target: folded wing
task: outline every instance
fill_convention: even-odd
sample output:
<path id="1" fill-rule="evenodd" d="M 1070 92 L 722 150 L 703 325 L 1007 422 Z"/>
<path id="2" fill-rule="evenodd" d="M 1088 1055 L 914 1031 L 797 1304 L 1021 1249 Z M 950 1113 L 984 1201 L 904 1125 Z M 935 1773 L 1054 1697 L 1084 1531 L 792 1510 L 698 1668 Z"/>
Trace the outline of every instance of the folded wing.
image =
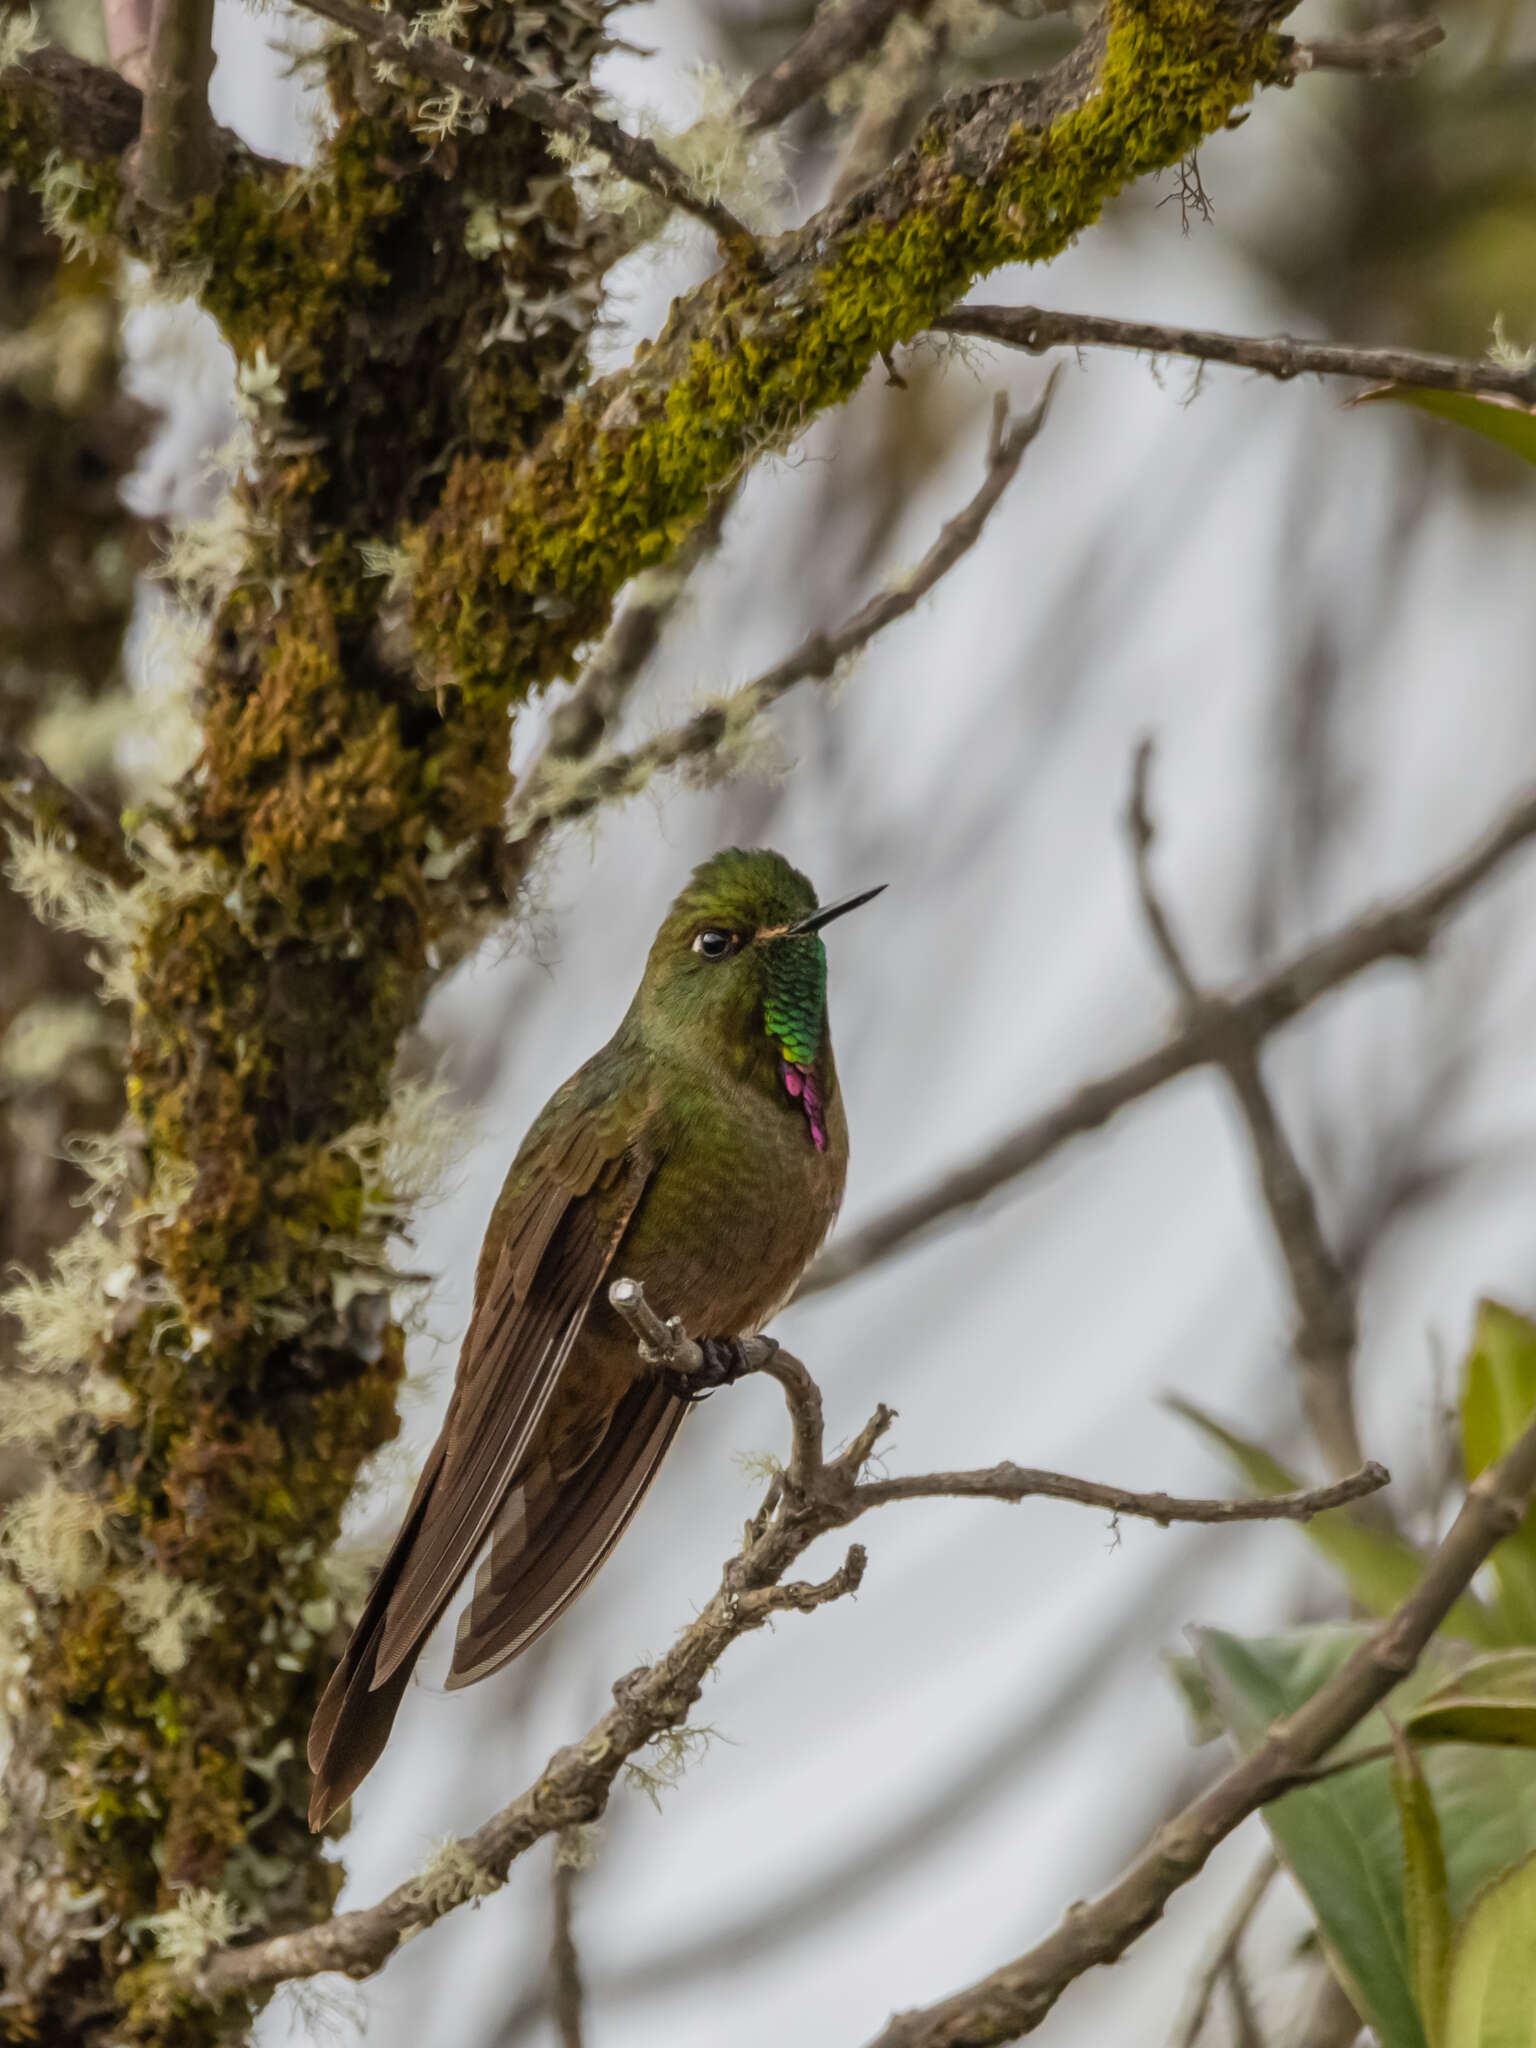
<path id="1" fill-rule="evenodd" d="M 528 1498 L 519 1471 L 576 1337 L 650 1176 L 651 1164 L 642 1143 L 619 1146 L 588 1120 L 572 1118 L 534 1132 L 511 1177 L 494 1228 L 497 1251 L 481 1282 L 446 1422 L 357 1627 L 319 1705 L 307 1750 L 315 1776 L 309 1820 L 317 1828 L 349 1797 L 381 1752 L 416 1658 L 504 1506 L 511 1518 Z M 606 1554 L 639 1500 L 632 1481 L 617 1480 L 607 1512 L 620 1517 L 573 1588 L 557 1598 L 546 1619 L 553 1619 Z M 545 1546 L 550 1599 L 570 1574 Z M 647 1443 L 660 1425 L 642 1403 Z M 594 1527 L 579 1539 L 583 1556 L 598 1542 Z M 501 1590 L 505 1594 L 508 1541 L 503 1528 Z"/>

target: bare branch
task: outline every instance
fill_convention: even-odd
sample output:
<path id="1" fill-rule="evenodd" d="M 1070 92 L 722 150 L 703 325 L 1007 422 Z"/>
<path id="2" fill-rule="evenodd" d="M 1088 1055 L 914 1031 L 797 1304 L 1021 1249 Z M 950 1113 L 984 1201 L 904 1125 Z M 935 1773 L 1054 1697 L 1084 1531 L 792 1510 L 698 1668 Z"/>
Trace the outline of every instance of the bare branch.
<path id="1" fill-rule="evenodd" d="M 709 1672 L 731 1643 L 784 1612 L 809 1612 L 858 1589 L 866 1555 L 856 1544 L 836 1571 L 822 1582 L 786 1581 L 786 1572 L 819 1536 L 851 1519 L 852 1481 L 841 1460 L 824 1466 L 818 1457 L 807 1468 L 803 1493 L 780 1487 L 749 1528 L 746 1547 L 727 1561 L 715 1596 L 662 1658 L 627 1675 L 614 1686 L 614 1706 L 580 1741 L 555 1753 L 533 1785 L 457 1847 L 457 1867 L 474 1874 L 478 1891 L 502 1883 L 512 1862 L 549 1834 L 595 1819 L 603 1812 L 624 1763 L 655 1738 L 685 1721 Z M 381 1967 L 402 1941 L 443 1916 L 457 1901 L 412 1879 L 374 1905 L 298 1931 L 210 1955 L 196 1973 L 195 1989 L 212 1999 L 334 1969 L 364 1977 Z M 643 1328 L 650 1355 L 678 1370 L 697 1363 L 697 1346 L 653 1314 L 637 1286 L 621 1295 L 622 1309 Z M 808 1373 L 765 1340 L 751 1340 L 761 1345 L 762 1367 L 785 1383 Z"/>
<path id="2" fill-rule="evenodd" d="M 1263 1076 L 1258 1050 L 1263 1038 L 1239 1013 L 1218 1005 L 1213 1036 L 1215 1057 L 1233 1091 L 1247 1128 L 1265 1204 L 1287 1272 L 1297 1319 L 1294 1344 L 1306 1412 L 1315 1439 L 1334 1472 L 1354 1471 L 1363 1460 L 1351 1381 L 1359 1328 L 1353 1290 L 1322 1229 L 1314 1194 L 1283 1126 Z M 1127 819 L 1139 899 L 1157 950 L 1177 992 L 1185 1023 L 1196 1027 L 1209 1005 L 1182 951 L 1151 874 L 1150 856 L 1155 834 L 1147 802 L 1154 744 L 1147 738 L 1136 749 Z"/>
<path id="3" fill-rule="evenodd" d="M 85 866 L 118 886 L 130 887 L 141 878 L 118 828 L 95 804 L 59 779 L 40 758 L 18 743 L 0 734 L 0 804 L 38 832 L 56 838 Z"/>
<path id="4" fill-rule="evenodd" d="M 1014 1503 L 1034 1497 L 1059 1499 L 1151 1521 L 1162 1527 L 1175 1523 L 1221 1524 L 1276 1519 L 1304 1521 L 1377 1492 L 1390 1483 L 1390 1475 L 1380 1463 L 1370 1463 L 1340 1481 L 1321 1488 L 1235 1499 L 1204 1499 L 1132 1491 L 1057 1473 L 1005 1463 L 984 1470 L 943 1472 L 869 1482 L 858 1488 L 857 1498 L 861 1509 L 916 1498 L 985 1498 Z"/>
<path id="5" fill-rule="evenodd" d="M 155 212 L 170 214 L 179 211 L 214 182 L 217 166 L 207 94 L 214 61 L 212 42 L 213 0 L 154 0 L 144 78 L 142 127 L 132 160 L 132 179 L 142 201 Z"/>
<path id="6" fill-rule="evenodd" d="M 1272 1851 L 1266 1850 L 1236 1900 L 1208 1963 L 1200 1971 L 1187 2015 L 1176 2036 L 1175 2048 L 1197 2048 L 1216 1990 L 1237 1952 L 1280 1867 Z"/>
<path id="7" fill-rule="evenodd" d="M 738 255 L 756 255 L 757 240 L 725 205 L 700 193 L 688 176 L 649 141 L 594 113 L 572 97 L 545 90 L 451 46 L 416 34 L 412 23 L 401 15 L 345 0 L 300 0 L 301 5 L 345 28 L 365 42 L 383 50 L 411 70 L 478 99 L 504 107 L 536 125 L 572 138 L 605 154 L 618 174 L 709 226 L 726 249 Z"/>
<path id="8" fill-rule="evenodd" d="M 573 1893 L 582 1862 L 576 1846 L 582 1840 L 578 1830 L 567 1830 L 557 1840 L 551 1887 L 554 1917 L 550 1954 L 550 2004 L 560 2048 L 583 2048 L 583 1988 L 579 1955 L 574 1936 L 573 1913 Z"/>
<path id="9" fill-rule="evenodd" d="M 762 131 L 778 125 L 838 75 L 878 46 L 899 12 L 921 17 L 928 0 L 842 0 L 842 4 L 821 10 L 784 56 L 740 95 L 735 112 L 751 129 Z"/>
<path id="10" fill-rule="evenodd" d="M 736 495 L 734 487 L 720 491 L 709 511 L 664 568 L 639 579 L 593 656 L 589 659 L 572 694 L 551 717 L 547 744 L 524 778 L 524 789 L 531 792 L 552 764 L 567 765 L 590 757 L 610 731 L 645 663 L 649 660 L 694 571 L 717 550 L 725 518 Z"/>
<path id="11" fill-rule="evenodd" d="M 851 135 L 842 152 L 828 201 L 834 206 L 843 203 L 887 168 L 919 113 L 936 96 L 939 74 L 950 40 L 949 24 L 943 9 L 924 9 L 918 17 L 916 32 L 909 37 L 893 37 L 880 54 L 871 87 L 866 93 Z"/>
<path id="12" fill-rule="evenodd" d="M 539 829 L 585 815 L 604 801 L 644 787 L 655 774 L 715 752 L 728 735 L 741 732 L 796 685 L 808 679 L 825 681 L 884 628 L 910 613 L 973 546 L 1043 424 L 1054 387 L 1054 379 L 1025 418 L 1009 424 L 1002 395 L 998 398 L 984 483 L 967 506 L 945 526 L 918 568 L 889 585 L 832 631 L 812 633 L 788 658 L 730 696 L 630 752 L 598 759 L 580 780 L 542 796 L 535 789 L 526 801 L 513 803 L 507 831 L 514 842 Z"/>
<path id="13" fill-rule="evenodd" d="M 941 1496 L 1017 1500 L 1036 1493 L 1168 1521 L 1221 1521 L 1303 1517 L 1385 1485 L 1388 1475 L 1376 1466 L 1315 1494 L 1230 1502 L 1186 1501 L 1163 1494 L 1144 1495 L 1006 1465 L 985 1473 L 953 1473 L 865 1482 L 860 1478 L 871 1451 L 895 1418 L 882 1404 L 837 1458 L 824 1458 L 821 1395 L 805 1366 L 764 1336 L 742 1339 L 748 1369 L 773 1376 L 785 1393 L 794 1433 L 793 1458 L 747 1526 L 745 1545 L 725 1566 L 715 1595 L 664 1656 L 614 1685 L 614 1707 L 580 1741 L 556 1753 L 533 1785 L 475 1833 L 455 1845 L 454 1864 L 475 1879 L 463 1898 L 503 1883 L 512 1862 L 545 1836 L 599 1817 L 624 1762 L 657 1736 L 684 1723 L 710 1670 L 733 1641 L 785 1611 L 809 1612 L 858 1588 L 865 1566 L 865 1551 L 854 1545 L 837 1571 L 821 1582 L 789 1581 L 786 1572 L 817 1539 L 894 1500 Z M 381 1967 L 399 1944 L 460 1902 L 413 1879 L 372 1907 L 338 1916 L 317 1926 L 209 1955 L 196 1973 L 195 1988 L 210 1999 L 332 1969 L 363 1977 Z M 609 1300 L 636 1333 L 643 1360 L 663 1369 L 690 1373 L 703 1363 L 701 1349 L 679 1325 L 655 1313 L 638 1282 L 621 1278 L 610 1285 Z"/>
<path id="14" fill-rule="evenodd" d="M 535 814 L 562 774 L 594 755 L 614 725 L 696 569 L 714 552 L 737 487 L 733 483 L 718 493 L 708 512 L 665 566 L 639 578 L 593 656 L 588 661 L 570 697 L 552 715 L 545 744 L 522 777 L 509 806 L 509 815 Z M 545 817 L 505 844 L 500 871 L 501 885 L 509 899 L 553 827 Z"/>
<path id="15" fill-rule="evenodd" d="M 1416 71 L 1423 56 L 1444 41 L 1444 29 L 1433 18 L 1412 22 L 1387 23 L 1361 35 L 1330 38 L 1297 39 L 1291 46 L 1290 61 L 1295 75 L 1320 70 L 1334 70 L 1376 77 L 1403 76 Z"/>
<path id="16" fill-rule="evenodd" d="M 1536 405 L 1536 368 L 1519 369 L 1487 360 L 1477 361 L 1396 348 L 1367 348 L 1282 337 L 1258 338 L 1031 307 L 966 306 L 932 323 L 938 331 L 984 338 L 1039 354 L 1057 347 L 1106 347 L 1227 364 L 1286 381 L 1301 375 L 1338 376 L 1479 395 L 1508 396 Z"/>
<path id="17" fill-rule="evenodd" d="M 969 2043 L 1009 2041 L 1036 2030 L 1070 1984 L 1094 1966 L 1114 1962 L 1157 1920 L 1174 1893 L 1197 1876 L 1214 1850 L 1249 1814 L 1281 1795 L 1360 1723 L 1414 1667 L 1429 1641 L 1497 1542 L 1517 1527 L 1536 1483 L 1536 1428 L 1533 1423 L 1498 1464 L 1475 1480 L 1449 1532 L 1431 1555 L 1416 1590 L 1369 1634 L 1337 1674 L 1290 1717 L 1273 1725 L 1261 1745 L 1230 1768 L 1153 1836 L 1119 1880 L 1097 1899 L 1076 1905 L 1048 1938 L 998 1971 L 931 2007 L 895 2016 L 870 2048 L 969 2048 Z"/>
<path id="18" fill-rule="evenodd" d="M 1536 790 L 1519 797 L 1489 831 L 1416 889 L 1381 907 L 1367 910 L 1246 987 L 1206 995 L 1200 1014 L 1153 1048 L 1120 1067 L 1091 1081 L 925 1191 L 896 1204 L 841 1240 L 817 1261 L 798 1292 L 800 1298 L 838 1284 L 880 1263 L 930 1227 L 996 1194 L 1070 1140 L 1104 1126 L 1120 1111 L 1185 1072 L 1219 1059 L 1223 1035 L 1237 1027 L 1262 1040 L 1326 995 L 1384 959 L 1420 959 L 1471 893 L 1536 833 Z"/>

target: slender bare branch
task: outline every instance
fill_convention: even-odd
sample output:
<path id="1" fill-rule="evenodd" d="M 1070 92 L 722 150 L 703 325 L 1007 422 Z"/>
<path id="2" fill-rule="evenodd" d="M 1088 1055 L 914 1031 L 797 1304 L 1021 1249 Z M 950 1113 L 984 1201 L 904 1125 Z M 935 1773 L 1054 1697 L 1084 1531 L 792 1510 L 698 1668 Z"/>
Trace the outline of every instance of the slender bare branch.
<path id="1" fill-rule="evenodd" d="M 1158 1920 L 1174 1893 L 1198 1875 L 1214 1850 L 1249 1814 L 1281 1795 L 1365 1718 L 1415 1666 L 1423 1650 L 1497 1542 L 1517 1527 L 1536 1483 L 1536 1424 L 1532 1424 L 1500 1462 L 1475 1480 L 1450 1530 L 1431 1556 L 1415 1591 L 1368 1635 L 1337 1674 L 1287 1719 L 1272 1725 L 1261 1745 L 1230 1768 L 1152 1837 L 1122 1876 L 1097 1899 L 1077 1904 L 1043 1942 L 982 1980 L 925 2009 L 895 2016 L 870 2048 L 966 2048 L 1016 2039 L 1037 2029 L 1069 1985 L 1093 1967 L 1115 1961 Z"/>
<path id="2" fill-rule="evenodd" d="M 581 1740 L 553 1756 L 536 1782 L 474 1834 L 456 1844 L 456 1865 L 475 1877 L 464 1898 L 504 1882 L 510 1864 L 545 1836 L 600 1816 L 624 1762 L 653 1739 L 685 1721 L 708 1673 L 731 1643 L 784 1611 L 809 1612 L 858 1588 L 866 1553 L 854 1545 L 840 1568 L 820 1584 L 786 1581 L 786 1572 L 817 1539 L 896 1499 L 946 1496 L 1018 1500 L 1037 1493 L 1168 1523 L 1179 1519 L 1206 1522 L 1305 1516 L 1385 1485 L 1388 1475 L 1378 1466 L 1314 1494 L 1229 1502 L 1189 1501 L 1162 1494 L 1138 1494 L 1006 1465 L 988 1472 L 935 1474 L 904 1480 L 862 1480 L 866 1460 L 895 1417 L 882 1404 L 837 1457 L 826 1459 L 820 1391 L 803 1364 L 763 1336 L 742 1340 L 748 1370 L 772 1375 L 783 1389 L 793 1428 L 792 1458 L 747 1526 L 745 1546 L 726 1563 L 714 1598 L 661 1659 L 628 1675 L 614 1687 L 615 1706 Z M 372 1906 L 300 1931 L 209 1955 L 196 1973 L 196 1987 L 211 1999 L 333 1969 L 364 1976 L 381 1967 L 401 1941 L 439 1918 L 459 1901 L 414 1879 Z M 646 1363 L 684 1373 L 698 1370 L 703 1352 L 679 1324 L 655 1313 L 638 1282 L 622 1277 L 609 1287 L 609 1300 L 634 1331 Z"/>
<path id="3" fill-rule="evenodd" d="M 552 1878 L 553 1927 L 550 1952 L 550 2007 L 560 2048 L 583 2048 L 583 1987 L 579 1953 L 574 1936 L 573 1895 L 581 1865 L 579 1829 L 564 1831 L 557 1842 Z"/>
<path id="4" fill-rule="evenodd" d="M 1266 1209 L 1287 1273 L 1296 1316 L 1294 1347 L 1308 1422 L 1326 1461 L 1337 1474 L 1357 1470 L 1363 1457 L 1353 1395 L 1353 1365 L 1359 1333 L 1353 1289 L 1323 1230 L 1315 1196 L 1276 1109 L 1263 1074 L 1259 1054 L 1262 1037 L 1241 1014 L 1224 1007 L 1218 1012 L 1214 1054 L 1237 1102 L 1247 1129 Z M 1138 895 L 1153 941 L 1177 993 L 1185 1024 L 1197 1025 L 1208 1002 L 1187 961 L 1152 876 L 1150 857 L 1155 835 L 1147 800 L 1154 744 L 1147 738 L 1136 748 L 1127 817 Z"/>
<path id="5" fill-rule="evenodd" d="M 154 0 L 145 68 L 142 125 L 132 164 L 132 179 L 144 204 L 159 213 L 176 213 L 214 182 L 217 167 L 208 102 L 208 86 L 214 62 L 212 42 L 213 0 Z"/>
<path id="6" fill-rule="evenodd" d="M 1390 1483 L 1390 1473 L 1378 1463 L 1369 1463 L 1341 1480 L 1321 1488 L 1252 1497 L 1208 1499 L 1182 1497 L 1156 1492 L 1135 1492 L 1067 1475 L 1004 1463 L 983 1470 L 942 1472 L 869 1482 L 859 1487 L 857 1497 L 861 1510 L 897 1501 L 925 1498 L 984 1498 L 1013 1503 L 1036 1497 L 1057 1499 L 1151 1521 L 1163 1527 L 1176 1523 L 1222 1524 L 1277 1519 L 1306 1522 L 1323 1513 L 1375 1493 Z"/>
<path id="7" fill-rule="evenodd" d="M 845 202 L 888 167 L 922 110 L 936 97 L 940 70 L 950 42 L 949 22 L 943 9 L 922 9 L 913 35 L 891 38 L 879 54 L 870 89 L 866 92 L 851 134 L 842 150 L 828 201 L 834 206 Z"/>
<path id="8" fill-rule="evenodd" d="M 41 759 L 17 742 L 0 734 L 0 805 L 41 834 L 58 839 L 85 866 L 118 886 L 130 886 L 141 878 L 121 834 L 107 814 L 56 776 Z"/>
<path id="9" fill-rule="evenodd" d="M 1444 40 L 1444 30 L 1436 19 L 1429 18 L 1417 21 L 1387 23 L 1360 35 L 1294 40 L 1289 56 L 1296 75 L 1319 70 L 1333 70 L 1378 77 L 1408 75 L 1417 69 L 1422 58 Z"/>
<path id="10" fill-rule="evenodd" d="M 1070 1140 L 1102 1127 L 1123 1109 L 1184 1073 L 1219 1059 L 1222 1036 L 1236 1026 L 1262 1040 L 1328 994 L 1385 959 L 1420 959 L 1468 897 L 1536 834 L 1536 790 L 1521 796 L 1487 832 L 1417 888 L 1392 902 L 1364 912 L 1248 985 L 1206 995 L 1200 1015 L 1133 1060 L 1087 1083 L 930 1187 L 894 1205 L 842 1239 L 817 1261 L 799 1290 L 801 1298 L 841 1283 L 887 1259 L 919 1234 L 998 1193 Z"/>
<path id="11" fill-rule="evenodd" d="M 758 247 L 752 233 L 724 204 L 701 193 L 685 173 L 646 138 L 632 135 L 618 124 L 590 111 L 574 98 L 541 88 L 449 45 L 417 34 L 407 17 L 347 0 L 298 0 L 301 5 L 347 29 L 363 41 L 386 52 L 409 69 L 470 96 L 509 109 L 538 126 L 572 138 L 604 154 L 619 175 L 709 226 L 728 251 L 754 255 Z"/>
<path id="12" fill-rule="evenodd" d="M 1197 1977 L 1189 2009 L 1175 2036 L 1175 2048 L 1197 2048 L 1217 1989 L 1278 1872 L 1278 1864 L 1272 1851 L 1267 1848 L 1243 1887 L 1223 1927 L 1215 1949 Z"/>
<path id="13" fill-rule="evenodd" d="M 511 814 L 534 814 L 562 779 L 597 751 L 613 727 L 696 569 L 717 549 L 725 518 L 737 492 L 734 484 L 721 491 L 706 514 L 664 568 L 647 572 L 636 581 L 601 643 L 587 663 L 570 697 L 552 715 L 545 744 L 523 775 L 509 807 Z M 553 827 L 545 817 L 505 844 L 501 866 L 501 884 L 510 897 Z"/>
<path id="14" fill-rule="evenodd" d="M 776 64 L 752 83 L 737 101 L 736 115 L 752 129 L 760 132 L 778 125 L 837 76 L 878 46 L 899 12 L 922 16 L 928 0 L 842 0 L 842 4 L 820 10 L 807 29 Z"/>
<path id="15" fill-rule="evenodd" d="M 966 306 L 933 323 L 939 331 L 993 340 L 1037 355 L 1058 347 L 1104 347 L 1225 364 L 1265 374 L 1283 382 L 1304 375 L 1335 376 L 1480 395 L 1509 396 L 1536 405 L 1536 367 L 1521 369 L 1488 360 L 1472 360 L 1396 348 L 1372 348 L 1280 337 L 1260 338 L 1032 307 L 982 306 Z"/>
<path id="16" fill-rule="evenodd" d="M 542 795 L 536 790 L 509 812 L 508 833 L 514 842 L 543 827 L 585 815 L 604 801 L 642 789 L 655 774 L 716 752 L 727 737 L 740 733 L 795 686 L 809 678 L 824 682 L 884 628 L 910 613 L 973 546 L 1043 424 L 1055 383 L 1048 383 L 1039 401 L 1023 419 L 1009 424 L 1001 394 L 994 420 L 985 480 L 968 505 L 946 525 L 918 568 L 888 586 L 832 631 L 812 633 L 789 657 L 731 695 L 631 751 L 598 759 L 583 776 Z"/>
<path id="17" fill-rule="evenodd" d="M 523 779 L 525 790 L 532 790 L 552 765 L 566 766 L 590 757 L 610 732 L 646 662 L 650 659 L 695 570 L 717 550 L 726 516 L 736 495 L 734 486 L 719 493 L 708 512 L 665 566 L 638 579 L 569 697 L 551 717 L 547 743 Z"/>

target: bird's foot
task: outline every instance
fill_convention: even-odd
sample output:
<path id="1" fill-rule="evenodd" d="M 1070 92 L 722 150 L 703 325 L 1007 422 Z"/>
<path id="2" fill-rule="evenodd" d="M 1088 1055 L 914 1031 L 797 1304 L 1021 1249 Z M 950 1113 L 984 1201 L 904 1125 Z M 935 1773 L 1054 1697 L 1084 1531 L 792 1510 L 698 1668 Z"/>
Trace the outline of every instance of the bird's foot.
<path id="1" fill-rule="evenodd" d="M 703 1361 L 696 1371 L 664 1370 L 661 1377 L 669 1392 L 693 1402 L 701 1400 L 716 1389 L 733 1383 L 754 1369 L 741 1339 L 731 1338 L 702 1338 L 697 1340 Z M 773 1344 L 773 1339 L 760 1340 Z"/>

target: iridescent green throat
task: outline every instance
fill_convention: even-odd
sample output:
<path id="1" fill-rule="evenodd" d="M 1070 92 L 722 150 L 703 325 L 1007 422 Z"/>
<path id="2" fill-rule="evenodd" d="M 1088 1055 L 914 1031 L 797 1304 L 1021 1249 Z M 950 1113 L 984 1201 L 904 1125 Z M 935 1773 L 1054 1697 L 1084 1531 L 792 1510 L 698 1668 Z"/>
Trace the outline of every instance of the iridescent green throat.
<path id="1" fill-rule="evenodd" d="M 819 934 L 810 934 L 798 939 L 770 939 L 763 943 L 764 1017 L 767 1031 L 789 1061 L 804 1068 L 813 1066 L 821 1049 L 825 1027 L 827 967 L 826 952 Z"/>

